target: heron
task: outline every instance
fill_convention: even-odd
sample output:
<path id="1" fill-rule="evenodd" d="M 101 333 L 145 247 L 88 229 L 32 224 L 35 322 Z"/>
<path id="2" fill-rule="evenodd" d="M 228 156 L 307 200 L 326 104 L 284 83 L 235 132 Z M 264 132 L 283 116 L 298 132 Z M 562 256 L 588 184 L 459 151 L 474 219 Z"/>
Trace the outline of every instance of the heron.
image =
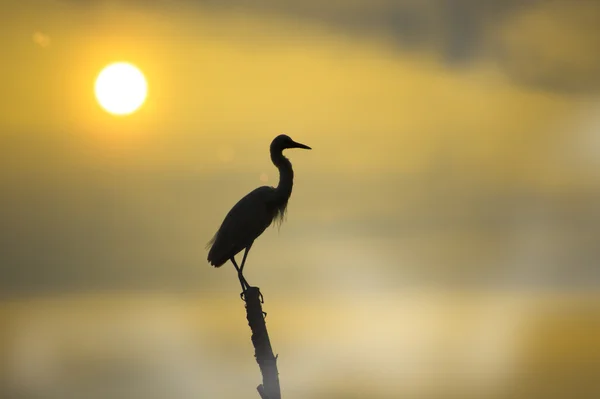
<path id="1" fill-rule="evenodd" d="M 243 292 L 250 286 L 243 275 L 243 271 L 247 256 L 255 240 L 274 222 L 281 224 L 286 213 L 287 205 L 292 192 L 294 174 L 291 163 L 283 154 L 283 150 L 297 148 L 311 150 L 309 146 L 296 142 L 286 135 L 282 134 L 278 136 L 271 142 L 270 149 L 271 162 L 279 169 L 279 182 L 277 187 L 263 186 L 252 191 L 236 203 L 226 216 L 217 232 L 206 246 L 209 251 L 207 259 L 211 265 L 217 268 L 231 261 L 237 272 Z M 239 267 L 234 257 L 244 249 L 243 259 Z"/>

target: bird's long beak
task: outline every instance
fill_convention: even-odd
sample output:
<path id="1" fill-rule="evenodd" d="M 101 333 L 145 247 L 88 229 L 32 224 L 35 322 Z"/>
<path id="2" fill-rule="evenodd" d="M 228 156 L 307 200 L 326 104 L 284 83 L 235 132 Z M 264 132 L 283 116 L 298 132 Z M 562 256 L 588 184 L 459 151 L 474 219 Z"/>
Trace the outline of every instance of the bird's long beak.
<path id="1" fill-rule="evenodd" d="M 304 149 L 311 150 L 311 147 L 308 146 L 297 142 L 293 142 L 293 147 L 291 148 L 299 148 Z"/>

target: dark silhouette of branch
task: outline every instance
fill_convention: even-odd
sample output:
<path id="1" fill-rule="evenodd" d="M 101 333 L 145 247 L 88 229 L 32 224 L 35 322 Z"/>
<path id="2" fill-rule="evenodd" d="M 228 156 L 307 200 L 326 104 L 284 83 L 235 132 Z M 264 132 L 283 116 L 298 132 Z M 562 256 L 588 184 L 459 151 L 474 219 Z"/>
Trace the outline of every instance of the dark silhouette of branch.
<path id="1" fill-rule="evenodd" d="M 242 297 L 245 302 L 247 319 L 252 333 L 251 339 L 255 350 L 255 357 L 260 369 L 264 383 L 258 385 L 257 389 L 262 399 L 281 399 L 280 385 L 279 382 L 277 364 L 277 358 L 273 353 L 265 322 L 265 314 L 262 309 L 263 298 L 258 287 L 254 287 L 250 286 L 243 292 Z"/>

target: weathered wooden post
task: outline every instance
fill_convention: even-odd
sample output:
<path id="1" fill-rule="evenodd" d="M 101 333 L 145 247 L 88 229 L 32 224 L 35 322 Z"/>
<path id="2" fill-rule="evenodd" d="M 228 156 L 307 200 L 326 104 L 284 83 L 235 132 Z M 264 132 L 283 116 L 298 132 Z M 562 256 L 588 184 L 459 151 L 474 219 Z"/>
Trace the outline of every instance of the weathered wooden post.
<path id="1" fill-rule="evenodd" d="M 251 338 L 255 351 L 255 357 L 260 369 L 264 383 L 258 385 L 257 389 L 262 399 L 281 399 L 281 395 L 277 365 L 277 358 L 273 353 L 265 321 L 266 314 L 262 309 L 263 298 L 258 287 L 248 287 L 242 294 L 242 298 L 245 302 L 247 319 L 252 333 Z"/>

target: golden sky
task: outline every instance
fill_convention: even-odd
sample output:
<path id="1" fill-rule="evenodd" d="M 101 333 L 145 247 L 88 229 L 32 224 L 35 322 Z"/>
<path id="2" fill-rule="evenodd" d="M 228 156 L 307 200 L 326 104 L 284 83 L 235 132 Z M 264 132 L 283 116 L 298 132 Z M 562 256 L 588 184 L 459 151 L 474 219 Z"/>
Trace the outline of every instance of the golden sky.
<path id="1" fill-rule="evenodd" d="M 249 256 L 246 277 L 269 297 L 270 317 L 276 331 L 293 331 L 282 322 L 287 306 L 310 315 L 311 304 L 301 305 L 304 294 L 323 299 L 321 315 L 340 313 L 353 326 L 351 298 L 382 309 L 401 306 L 404 292 L 424 290 L 437 298 L 439 291 L 469 289 L 479 292 L 521 293 L 597 293 L 600 255 L 600 63 L 600 6 L 591 1 L 478 1 L 356 0 L 344 2 L 301 1 L 44 1 L 3 3 L 0 36 L 3 59 L 0 69 L 0 247 L 0 296 L 10 303 L 38 298 L 40 304 L 22 309 L 24 315 L 46 307 L 55 296 L 118 295 L 100 307 L 112 310 L 121 295 L 191 295 L 202 297 L 180 305 L 186 312 L 199 302 L 236 300 L 237 284 L 230 264 L 217 271 L 208 266 L 204 247 L 233 203 L 259 184 L 277 185 L 277 173 L 268 156 L 268 144 L 280 132 L 314 148 L 312 152 L 287 151 L 297 173 L 288 216 L 280 230 L 270 228 L 257 240 Z M 120 119 L 102 111 L 94 98 L 93 81 L 103 67 L 114 61 L 130 61 L 141 69 L 148 80 L 148 100 L 138 112 Z M 427 319 L 415 319 L 418 326 L 440 322 L 441 306 Z M 10 308 L 3 313 L 9 326 L 21 313 Z M 317 332 L 306 331 L 305 341 L 326 345 L 329 339 L 311 340 Z M 406 350 L 410 338 L 398 338 L 398 354 Z M 231 303 L 235 316 L 242 322 L 241 303 Z M 63 313 L 79 315 L 70 305 L 60 302 Z M 347 336 L 348 345 L 367 345 Z M 381 393 L 397 391 L 393 383 Z M 289 337 L 284 348 L 295 349 Z M 487 314 L 485 306 L 473 314 Z"/>

